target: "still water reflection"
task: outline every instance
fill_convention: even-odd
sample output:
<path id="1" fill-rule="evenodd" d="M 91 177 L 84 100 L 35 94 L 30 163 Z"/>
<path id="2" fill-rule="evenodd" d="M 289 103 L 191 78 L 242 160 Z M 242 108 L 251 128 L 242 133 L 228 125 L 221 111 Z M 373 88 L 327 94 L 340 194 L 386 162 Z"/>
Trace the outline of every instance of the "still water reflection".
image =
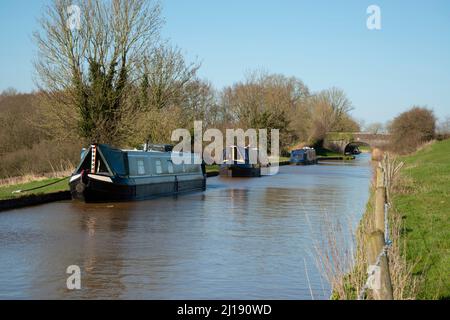
<path id="1" fill-rule="evenodd" d="M 249 179 L 210 178 L 206 192 L 134 203 L 89 205 L 72 202 L 63 202 L 0 213 L 0 298 L 71 299 L 77 298 L 88 299 L 110 298 L 137 299 L 327 299 L 330 293 L 329 286 L 317 266 L 315 244 L 323 240 L 324 227 L 331 223 L 340 222 L 346 234 L 358 223 L 367 201 L 371 170 L 368 155 L 362 155 L 356 161 L 349 163 L 332 163 L 304 167 L 284 166 L 276 176 Z M 66 289 L 66 268 L 70 265 L 79 265 L 82 271 L 82 290 L 70 291 Z"/>

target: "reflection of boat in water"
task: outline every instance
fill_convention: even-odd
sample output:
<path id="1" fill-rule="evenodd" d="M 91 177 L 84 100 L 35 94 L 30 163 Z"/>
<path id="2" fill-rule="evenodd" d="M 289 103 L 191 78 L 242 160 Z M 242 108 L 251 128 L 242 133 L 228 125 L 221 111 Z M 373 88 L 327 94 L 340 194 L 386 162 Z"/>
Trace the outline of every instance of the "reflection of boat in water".
<path id="1" fill-rule="evenodd" d="M 291 155 L 290 160 L 291 164 L 302 165 L 308 165 L 317 164 L 318 161 L 316 152 L 314 148 L 310 148 L 306 147 L 301 149 L 291 151 Z"/>
<path id="2" fill-rule="evenodd" d="M 257 156 L 257 150 L 256 148 L 233 146 L 229 146 L 224 151 L 224 161 L 220 168 L 220 176 L 237 177 L 261 177 L 261 166 L 258 164 L 252 164 L 250 160 L 250 153 L 254 152 L 255 156 Z"/>
<path id="3" fill-rule="evenodd" d="M 152 197 L 176 194 L 196 190 L 206 190 L 206 177 L 200 164 L 176 164 L 172 162 L 172 152 L 154 151 L 120 150 L 111 148 L 105 145 L 93 145 L 83 152 L 80 164 L 70 179 L 70 189 L 73 198 L 89 202 L 125 201 L 147 199 Z M 189 154 L 188 156 L 193 162 L 195 154 Z"/>

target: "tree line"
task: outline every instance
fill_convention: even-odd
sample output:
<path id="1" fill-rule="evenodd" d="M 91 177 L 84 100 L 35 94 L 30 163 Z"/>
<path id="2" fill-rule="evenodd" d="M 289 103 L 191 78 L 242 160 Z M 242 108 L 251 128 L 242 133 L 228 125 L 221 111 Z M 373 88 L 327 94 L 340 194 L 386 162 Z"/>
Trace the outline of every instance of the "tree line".
<path id="1" fill-rule="evenodd" d="M 342 90 L 333 88 L 313 94 L 299 78 L 259 71 L 249 74 L 245 80 L 218 91 L 209 82 L 199 78 L 197 74 L 200 63 L 187 63 L 179 48 L 161 39 L 160 32 L 163 21 L 159 4 L 148 0 L 78 1 L 81 14 L 79 28 L 71 29 L 67 22 L 70 17 L 67 8 L 73 0 L 55 0 L 41 19 L 42 30 L 34 35 L 38 46 L 38 57 L 36 64 L 41 100 L 39 104 L 43 115 L 42 127 L 62 138 L 80 138 L 86 143 L 98 142 L 121 146 L 136 146 L 148 141 L 157 143 L 170 141 L 171 131 L 177 128 L 192 128 L 194 120 L 203 120 L 206 127 L 223 128 L 274 128 L 280 130 L 284 148 L 297 141 L 317 142 L 322 139 L 327 131 L 354 131 L 358 126 L 348 113 L 353 109 L 351 103 Z"/>
<path id="2" fill-rule="evenodd" d="M 80 147 L 93 143 L 104 143 L 119 147 L 140 147 L 146 142 L 170 144 L 171 132 L 179 127 L 193 130 L 194 120 L 202 120 L 205 129 L 214 128 L 224 130 L 229 128 L 280 129 L 281 152 L 286 153 L 292 148 L 304 145 L 320 146 L 327 132 L 352 132 L 361 130 L 361 125 L 351 117 L 353 106 L 343 89 L 331 88 L 313 93 L 300 78 L 258 70 L 248 73 L 243 80 L 221 89 L 214 88 L 212 84 L 198 75 L 201 64 L 197 62 L 187 62 L 180 48 L 161 38 L 161 28 L 164 23 L 159 4 L 150 0 L 80 0 L 75 2 L 80 8 L 79 28 L 73 28 L 68 22 L 71 17 L 67 8 L 74 4 L 74 0 L 54 0 L 47 8 L 40 21 L 41 29 L 34 34 L 38 53 L 35 62 L 38 90 L 29 94 L 18 93 L 12 89 L 4 91 L 0 96 L 0 177 L 21 175 L 31 172 L 39 173 L 58 170 L 67 165 L 75 165 L 79 159 Z M 418 143 L 435 137 L 436 120 L 430 109 L 416 108 L 411 111 L 413 115 L 400 116 L 387 126 L 372 124 L 366 127 L 376 133 L 390 130 L 398 140 L 392 143 L 411 151 Z M 438 128 L 442 136 L 449 131 L 448 118 Z"/>

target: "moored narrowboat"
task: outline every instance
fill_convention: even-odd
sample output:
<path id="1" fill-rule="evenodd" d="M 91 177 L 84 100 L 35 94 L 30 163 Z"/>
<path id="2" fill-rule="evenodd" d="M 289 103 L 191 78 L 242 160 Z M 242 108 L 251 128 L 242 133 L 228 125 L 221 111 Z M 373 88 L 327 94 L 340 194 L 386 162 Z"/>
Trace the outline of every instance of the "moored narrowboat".
<path id="1" fill-rule="evenodd" d="M 172 162 L 172 153 L 161 151 L 146 151 L 114 149 L 106 145 L 94 145 L 83 151 L 81 162 L 71 177 L 69 182 L 72 198 L 88 202 L 104 202 L 140 200 L 198 190 L 206 190 L 206 176 L 201 164 L 194 164 L 195 154 L 189 154 L 191 164 L 176 164 Z"/>
<path id="2" fill-rule="evenodd" d="M 224 150 L 224 160 L 220 167 L 220 175 L 228 177 L 261 177 L 261 166 L 258 164 L 252 164 L 250 161 L 250 152 L 255 152 L 257 155 L 257 149 L 246 147 L 230 146 Z"/>
<path id="3" fill-rule="evenodd" d="M 317 156 L 316 152 L 314 148 L 305 147 L 297 150 L 293 150 L 291 153 L 290 162 L 291 164 L 302 165 L 310 165 L 317 164 L 318 162 Z"/>

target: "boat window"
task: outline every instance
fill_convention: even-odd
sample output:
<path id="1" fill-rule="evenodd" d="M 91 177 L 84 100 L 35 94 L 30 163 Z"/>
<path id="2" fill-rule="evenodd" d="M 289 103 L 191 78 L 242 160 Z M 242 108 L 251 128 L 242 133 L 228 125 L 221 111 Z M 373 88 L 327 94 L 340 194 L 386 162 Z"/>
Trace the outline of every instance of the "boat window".
<path id="1" fill-rule="evenodd" d="M 138 175 L 145 175 L 145 171 L 144 160 L 137 160 L 137 171 Z"/>
<path id="2" fill-rule="evenodd" d="M 84 157 L 77 170 L 77 173 L 82 173 L 80 172 L 84 170 L 90 172 L 97 174 L 106 175 L 111 175 L 107 166 L 103 158 L 103 157 L 97 149 L 97 155 L 95 161 L 94 168 L 90 167 L 92 166 L 92 152 L 90 148 L 89 151 L 84 151 L 83 157 Z M 93 172 L 92 171 L 93 168 Z"/>
<path id="3" fill-rule="evenodd" d="M 81 171 L 86 170 L 90 171 L 91 167 L 91 150 L 89 150 L 87 154 L 85 156 L 84 161 L 83 158 L 78 168 L 77 173 L 81 173 Z"/>
<path id="4" fill-rule="evenodd" d="M 106 165 L 101 157 L 100 156 L 97 160 L 97 166 L 96 173 L 99 174 L 108 175 L 108 167 L 107 169 Z"/>
<path id="5" fill-rule="evenodd" d="M 141 157 L 131 156 L 128 157 L 129 167 L 129 175 L 132 176 L 140 176 L 151 175 L 151 171 L 148 163 L 146 159 Z"/>
<path id="6" fill-rule="evenodd" d="M 161 160 L 157 160 L 155 161 L 156 167 L 156 173 L 158 174 L 162 174 L 162 165 Z"/>
<path id="7" fill-rule="evenodd" d="M 167 162 L 168 170 L 169 174 L 173 174 L 174 173 L 174 169 L 173 164 L 171 160 L 168 160 Z"/>

